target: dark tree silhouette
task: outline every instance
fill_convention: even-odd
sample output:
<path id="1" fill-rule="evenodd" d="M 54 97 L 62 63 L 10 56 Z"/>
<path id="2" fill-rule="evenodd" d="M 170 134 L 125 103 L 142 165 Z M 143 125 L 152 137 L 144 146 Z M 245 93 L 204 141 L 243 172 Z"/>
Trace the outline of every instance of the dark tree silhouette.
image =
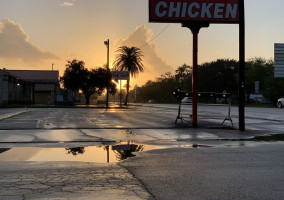
<path id="1" fill-rule="evenodd" d="M 270 77 L 274 77 L 274 64 L 272 60 L 264 60 L 266 59 L 255 57 L 257 58 L 252 58 L 247 61 L 246 63 L 245 76 L 246 84 L 245 91 L 246 89 L 247 103 L 251 102 L 249 100 L 250 93 L 251 94 L 255 92 L 255 81 L 259 81 L 259 92 L 264 94 L 265 89 L 268 88 L 272 89 L 273 82 L 268 84 L 269 85 L 265 85 L 266 81 L 271 80 Z M 274 101 L 278 100 L 272 98 L 271 100 L 273 99 Z"/>
<path id="2" fill-rule="evenodd" d="M 116 92 L 116 86 L 115 84 L 111 82 L 111 76 L 110 72 L 106 69 L 102 68 L 97 68 L 99 69 L 93 69 L 89 71 L 85 69 L 83 73 L 82 74 L 84 81 L 81 82 L 81 84 L 80 88 L 83 92 L 85 96 L 86 100 L 86 104 L 89 104 L 89 100 L 92 95 L 96 93 L 99 95 L 103 92 L 105 88 L 108 88 L 110 94 L 115 94 Z"/>
<path id="3" fill-rule="evenodd" d="M 116 93 L 116 86 L 115 84 L 111 82 L 111 73 L 106 69 L 102 68 L 87 70 L 89 69 L 85 68 L 85 64 L 83 61 L 79 61 L 75 59 L 71 61 L 68 61 L 66 70 L 65 70 L 64 74 L 60 79 L 61 83 L 62 82 L 65 89 L 69 89 L 75 91 L 83 90 L 81 91 L 85 94 L 86 104 L 89 104 L 89 100 L 92 95 L 96 93 L 100 95 L 107 86 L 108 84 L 109 92 L 109 93 L 114 94 Z"/>
<path id="4" fill-rule="evenodd" d="M 74 91 L 78 91 L 80 89 L 80 85 L 82 81 L 85 68 L 85 64 L 83 61 L 79 61 L 79 60 L 74 59 L 71 61 L 67 61 L 66 68 L 64 74 L 60 79 L 61 83 L 63 83 L 63 85 L 65 89 L 69 89 Z"/>
<path id="5" fill-rule="evenodd" d="M 74 148 L 66 148 L 67 152 L 68 150 L 67 154 L 71 154 L 75 156 L 79 154 L 84 154 L 85 152 L 85 148 L 83 147 L 78 147 Z"/>
<path id="6" fill-rule="evenodd" d="M 132 153 L 135 152 L 139 152 L 144 150 L 144 146 L 142 145 L 129 144 L 130 148 L 129 150 L 116 150 L 114 151 L 116 155 L 116 159 L 119 161 L 125 160 L 126 159 L 130 157 L 134 157 L 136 156 Z"/>
<path id="7" fill-rule="evenodd" d="M 143 64 L 142 63 L 142 59 L 143 55 L 141 50 L 139 48 L 135 47 L 133 47 L 121 46 L 117 51 L 118 53 L 115 60 L 114 65 L 116 69 L 121 71 L 125 70 L 130 72 L 131 77 L 135 77 L 134 78 L 141 72 L 143 72 L 144 68 Z M 125 100 L 124 105 L 127 105 L 129 94 L 129 88 L 130 80 L 127 80 L 127 92 Z"/>

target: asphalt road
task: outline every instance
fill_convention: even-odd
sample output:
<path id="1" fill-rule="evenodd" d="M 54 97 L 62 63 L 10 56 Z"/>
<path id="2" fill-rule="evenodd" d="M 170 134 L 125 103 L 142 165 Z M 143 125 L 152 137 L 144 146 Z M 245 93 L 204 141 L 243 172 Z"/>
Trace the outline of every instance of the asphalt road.
<path id="1" fill-rule="evenodd" d="M 274 132 L 283 133 L 284 127 L 284 109 L 274 108 L 250 107 L 245 107 L 245 121 L 246 129 L 251 130 L 261 130 L 269 132 Z M 216 105 L 212 105 L 200 104 L 198 106 L 198 120 L 202 127 L 203 122 L 207 123 L 211 122 L 215 124 L 219 124 L 223 122 L 224 118 L 228 116 L 230 109 L 230 116 L 232 119 L 235 128 L 238 128 L 239 124 L 238 123 L 238 107 L 230 107 L 227 105 L 222 104 Z M 177 110 L 177 105 L 173 105 L 165 104 L 166 105 L 158 104 L 154 104 L 150 105 L 145 103 L 144 106 L 154 106 L 158 108 L 173 109 Z M 191 113 L 191 104 L 183 104 L 181 107 L 181 111 L 182 115 L 186 116 Z M 225 121 L 225 125 L 230 125 L 230 121 Z"/>
<path id="2" fill-rule="evenodd" d="M 224 125 L 220 125 L 228 114 L 228 107 L 223 105 L 216 106 L 206 105 L 199 105 L 199 128 L 190 127 L 190 122 L 191 105 L 182 105 L 182 115 L 186 121 L 174 124 L 177 114 L 177 105 L 164 105 L 146 104 L 146 105 L 120 109 L 64 108 L 33 108 L 19 115 L 19 108 L 15 116 L 11 110 L 11 116 L 0 121 L 0 158 L 10 149 L 25 147 L 64 148 L 115 145 L 128 143 L 147 146 L 153 146 L 159 150 L 135 153 L 135 157 L 119 163 L 103 164 L 84 162 L 35 162 L 19 160 L 18 162 L 0 162 L 0 199 L 71 199 L 91 199 L 95 196 L 99 199 L 232 199 L 281 199 L 284 195 L 284 147 L 283 142 L 262 142 L 240 141 L 235 139 L 246 139 L 261 135 L 274 134 L 283 134 L 284 126 L 284 110 L 273 108 L 246 108 L 246 125 L 247 131 L 241 132 L 233 128 L 227 120 Z M 231 110 L 231 117 L 235 127 L 238 127 L 238 110 L 234 106 Z"/>
<path id="3" fill-rule="evenodd" d="M 69 129 L 92 128 L 161 128 L 174 127 L 174 121 L 176 110 L 172 108 L 167 109 L 161 108 L 145 108 L 141 106 L 139 107 L 135 107 L 128 109 L 113 109 L 79 108 L 74 109 L 66 108 L 32 108 L 31 111 L 4 121 L 0 121 L 0 128 L 5 130 L 20 129 Z"/>
<path id="4" fill-rule="evenodd" d="M 107 128 L 173 128 L 177 127 L 174 123 L 178 112 L 178 106 L 173 104 L 145 104 L 142 106 L 135 106 L 128 109 L 87 109 L 83 108 L 79 109 L 57 108 L 58 109 L 50 108 L 32 108 L 30 112 L 8 119 L 4 121 L 0 121 L 0 129 L 6 130 L 29 129 L 67 129 L 98 128 L 100 129 Z M 263 130 L 281 132 L 284 128 L 284 109 L 272 108 L 245 108 L 245 116 L 246 128 L 250 130 Z M 227 105 L 209 106 L 211 105 L 199 105 L 198 110 L 198 122 L 201 127 L 205 124 L 212 123 L 220 125 L 227 116 L 229 110 Z M 187 104 L 188 105 L 182 105 L 181 114 L 184 119 L 190 122 L 191 105 Z M 230 111 L 230 117 L 232 118 L 234 126 L 238 128 L 238 107 L 232 107 Z M 225 125 L 231 126 L 230 121 L 225 121 Z"/>
<path id="5" fill-rule="evenodd" d="M 140 180 L 146 185 L 149 192 L 153 195 L 155 199 L 164 200 L 170 200 L 175 199 L 186 200 L 190 199 L 197 200 L 226 200 L 231 199 L 254 200 L 278 200 L 283 199 L 284 191 L 284 147 L 283 143 L 267 144 L 268 143 L 247 147 L 236 147 L 232 148 L 226 147 L 204 148 L 195 149 L 187 148 L 157 150 L 149 152 L 143 152 L 136 157 L 120 164 L 128 169 Z"/>
<path id="6" fill-rule="evenodd" d="M 199 105 L 199 117 L 198 121 L 199 125 L 199 129 L 190 128 L 190 121 L 191 105 L 182 105 L 182 115 L 186 121 L 181 122 L 179 119 L 176 125 L 175 121 L 177 114 L 177 105 L 162 105 L 148 104 L 146 105 L 120 109 L 100 109 L 78 108 L 74 109 L 66 108 L 33 108 L 28 112 L 0 121 L 0 142 L 12 143 L 29 142 L 37 143 L 44 142 L 93 142 L 140 141 L 153 141 L 170 140 L 179 141 L 207 139 L 236 138 L 250 137 L 260 134 L 268 134 L 283 133 L 284 127 L 284 110 L 275 108 L 246 108 L 246 126 L 248 131 L 244 132 L 233 130 L 230 121 L 225 121 L 224 125 L 221 124 L 228 115 L 228 107 L 224 105 L 215 106 Z M 238 128 L 238 120 L 237 107 L 231 108 L 231 116 L 235 128 Z"/>

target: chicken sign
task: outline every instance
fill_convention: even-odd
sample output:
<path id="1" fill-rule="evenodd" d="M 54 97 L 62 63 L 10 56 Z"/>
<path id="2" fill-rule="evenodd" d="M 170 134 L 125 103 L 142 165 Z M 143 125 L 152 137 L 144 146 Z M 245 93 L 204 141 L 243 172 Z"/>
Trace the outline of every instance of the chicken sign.
<path id="1" fill-rule="evenodd" d="M 149 0 L 149 22 L 153 22 L 180 23 L 192 21 L 198 22 L 221 23 L 239 23 L 239 0 Z"/>

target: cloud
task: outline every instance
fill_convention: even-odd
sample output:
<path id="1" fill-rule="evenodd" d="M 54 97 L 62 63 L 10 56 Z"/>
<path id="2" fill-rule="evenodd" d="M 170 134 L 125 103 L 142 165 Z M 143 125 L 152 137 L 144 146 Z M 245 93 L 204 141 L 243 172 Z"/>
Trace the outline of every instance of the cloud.
<path id="1" fill-rule="evenodd" d="M 59 5 L 61 6 L 66 6 L 64 7 L 68 6 L 66 7 L 74 6 L 76 4 L 69 2 L 64 2 Z M 76 0 L 73 0 L 74 3 Z"/>
<path id="2" fill-rule="evenodd" d="M 138 76 L 138 80 L 134 81 L 139 85 L 144 83 L 148 80 L 152 80 L 156 77 L 160 77 L 160 75 L 165 73 L 168 72 L 174 72 L 173 67 L 168 64 L 167 64 L 166 60 L 165 60 L 158 56 L 156 46 L 149 41 L 152 39 L 153 34 L 152 30 L 147 28 L 146 25 L 142 25 L 138 27 L 131 33 L 129 35 L 126 39 L 122 39 L 116 42 L 116 47 L 123 46 L 129 46 L 129 47 L 133 46 L 137 47 L 141 49 L 144 55 L 143 60 L 145 71 Z"/>
<path id="3" fill-rule="evenodd" d="M 13 21 L 9 19 L 3 19 L 1 23 L 0 24 L 0 58 L 9 59 L 13 58 L 14 59 L 19 59 L 26 62 L 30 62 L 47 59 L 58 59 L 53 53 L 43 50 L 39 47 L 33 44 L 28 41 L 29 37 L 24 31 L 20 24 L 17 24 Z"/>
<path id="4" fill-rule="evenodd" d="M 60 4 L 60 6 L 74 6 L 74 4 L 72 3 L 66 2 L 62 2 L 64 3 Z"/>

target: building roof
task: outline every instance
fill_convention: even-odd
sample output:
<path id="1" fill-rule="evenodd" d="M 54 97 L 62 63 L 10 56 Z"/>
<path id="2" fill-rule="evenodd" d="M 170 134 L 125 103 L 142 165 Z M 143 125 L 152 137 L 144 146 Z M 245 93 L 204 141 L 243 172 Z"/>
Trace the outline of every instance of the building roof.
<path id="1" fill-rule="evenodd" d="M 36 82 L 58 82 L 59 78 L 59 71 L 57 70 L 53 71 L 49 70 L 6 70 L 7 72 L 16 77 L 20 79 L 25 81 Z"/>

